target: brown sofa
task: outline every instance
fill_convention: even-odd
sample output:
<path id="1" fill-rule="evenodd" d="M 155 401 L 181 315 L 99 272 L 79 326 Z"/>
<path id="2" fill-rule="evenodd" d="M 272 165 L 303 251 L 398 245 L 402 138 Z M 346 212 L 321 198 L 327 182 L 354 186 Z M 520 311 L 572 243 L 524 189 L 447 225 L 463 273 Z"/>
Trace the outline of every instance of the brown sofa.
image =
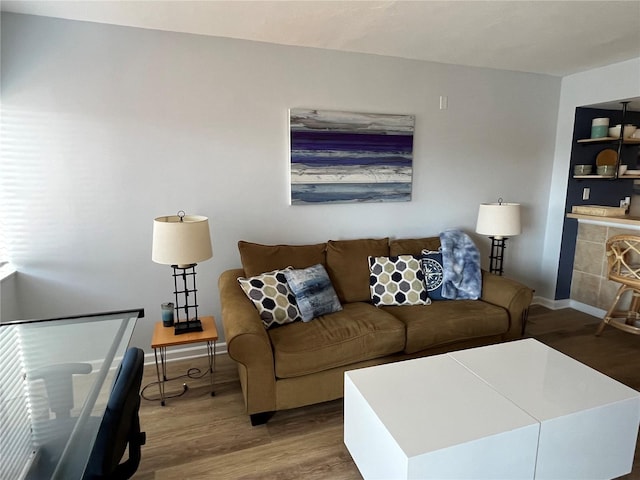
<path id="1" fill-rule="evenodd" d="M 526 313 L 532 299 L 533 290 L 517 282 L 482 271 L 482 295 L 480 300 L 434 300 L 431 305 L 376 307 L 370 303 L 368 256 L 419 255 L 422 249 L 436 250 L 440 243 L 438 236 L 419 239 L 366 239 L 333 241 L 312 245 L 261 245 L 242 241 L 238 244 L 243 268 L 224 271 L 219 280 L 223 324 L 228 353 L 237 362 L 246 409 L 254 425 L 266 422 L 273 412 L 341 398 L 343 394 L 343 375 L 345 371 L 384 363 L 440 353 L 457 349 L 500 342 L 521 337 Z M 237 277 L 248 277 L 289 266 L 303 268 L 319 263 L 324 265 L 343 307 L 342 311 L 319 317 L 307 323 L 296 322 L 266 330 L 256 309 L 238 284 Z"/>

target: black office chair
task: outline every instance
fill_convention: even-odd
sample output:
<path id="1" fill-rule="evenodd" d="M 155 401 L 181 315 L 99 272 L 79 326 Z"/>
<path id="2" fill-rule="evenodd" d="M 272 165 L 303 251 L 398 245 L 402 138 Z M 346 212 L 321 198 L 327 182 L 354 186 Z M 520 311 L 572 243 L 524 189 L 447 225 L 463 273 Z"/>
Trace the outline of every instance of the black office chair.
<path id="1" fill-rule="evenodd" d="M 141 430 L 139 418 L 140 396 L 140 391 L 143 372 L 144 352 L 138 348 L 130 348 L 126 352 L 119 369 L 108 402 L 84 475 L 83 480 L 111 479 L 118 480 L 131 478 L 137 469 L 141 458 L 141 447 L 146 441 L 146 435 Z M 128 446 L 128 458 L 125 462 L 120 463 Z"/>

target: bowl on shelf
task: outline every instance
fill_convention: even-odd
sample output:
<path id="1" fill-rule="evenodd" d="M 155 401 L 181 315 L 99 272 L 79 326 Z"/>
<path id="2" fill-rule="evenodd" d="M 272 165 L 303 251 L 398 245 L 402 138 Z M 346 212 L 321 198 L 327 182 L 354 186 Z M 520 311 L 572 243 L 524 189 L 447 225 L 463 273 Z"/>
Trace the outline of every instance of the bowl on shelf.
<path id="1" fill-rule="evenodd" d="M 624 126 L 623 138 L 630 138 L 634 134 L 637 129 L 637 126 L 628 124 Z M 619 124 L 609 128 L 609 136 L 611 137 L 620 138 L 621 125 Z"/>
<path id="2" fill-rule="evenodd" d="M 592 172 L 592 165 L 575 165 L 574 168 L 574 175 L 590 175 Z"/>
<path id="3" fill-rule="evenodd" d="M 597 174 L 600 175 L 605 176 L 609 176 L 607 175 L 613 176 L 615 172 L 615 165 L 602 165 L 597 167 Z"/>
<path id="4" fill-rule="evenodd" d="M 634 169 L 627 169 L 626 174 L 627 175 L 636 175 L 640 176 L 640 170 Z"/>

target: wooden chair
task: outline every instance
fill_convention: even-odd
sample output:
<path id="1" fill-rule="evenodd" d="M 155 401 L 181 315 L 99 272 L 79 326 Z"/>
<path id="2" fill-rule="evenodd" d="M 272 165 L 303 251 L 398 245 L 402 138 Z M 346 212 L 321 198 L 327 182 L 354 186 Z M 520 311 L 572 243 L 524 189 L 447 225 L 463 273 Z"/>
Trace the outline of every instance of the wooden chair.
<path id="1" fill-rule="evenodd" d="M 606 252 L 608 267 L 608 279 L 621 284 L 614 300 L 597 330 L 595 335 L 600 335 L 607 324 L 629 333 L 640 334 L 640 236 L 624 234 L 613 236 L 606 241 Z M 631 291 L 631 298 L 627 310 L 620 309 L 619 304 L 627 291 Z"/>

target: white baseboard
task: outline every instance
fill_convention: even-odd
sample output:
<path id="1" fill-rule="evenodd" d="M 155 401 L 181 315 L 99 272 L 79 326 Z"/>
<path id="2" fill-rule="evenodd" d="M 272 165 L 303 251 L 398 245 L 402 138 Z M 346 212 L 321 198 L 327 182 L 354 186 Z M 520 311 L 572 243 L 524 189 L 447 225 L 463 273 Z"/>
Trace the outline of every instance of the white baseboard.
<path id="1" fill-rule="evenodd" d="M 568 300 L 552 300 L 544 297 L 534 296 L 531 303 L 533 305 L 540 305 L 550 309 L 555 310 L 568 307 Z M 566 304 L 563 302 L 567 302 Z"/>
<path id="2" fill-rule="evenodd" d="M 570 299 L 556 300 L 552 300 L 542 297 L 535 296 L 532 301 L 532 304 L 541 305 L 550 309 L 555 310 L 566 308 L 571 308 L 598 318 L 603 318 L 606 312 L 605 310 Z"/>
<path id="3" fill-rule="evenodd" d="M 570 300 L 570 307 L 574 309 L 593 316 L 601 319 L 605 316 L 606 312 L 605 310 L 573 300 Z"/>
<path id="4" fill-rule="evenodd" d="M 180 360 L 185 360 L 194 358 L 205 357 L 207 356 L 207 349 L 206 344 L 202 344 L 178 348 L 167 348 L 166 361 L 168 362 L 172 362 Z M 227 353 L 226 342 L 216 342 L 215 355 Z M 145 354 L 145 365 L 155 365 L 155 356 L 153 352 Z M 160 359 L 158 351 L 158 362 Z"/>

